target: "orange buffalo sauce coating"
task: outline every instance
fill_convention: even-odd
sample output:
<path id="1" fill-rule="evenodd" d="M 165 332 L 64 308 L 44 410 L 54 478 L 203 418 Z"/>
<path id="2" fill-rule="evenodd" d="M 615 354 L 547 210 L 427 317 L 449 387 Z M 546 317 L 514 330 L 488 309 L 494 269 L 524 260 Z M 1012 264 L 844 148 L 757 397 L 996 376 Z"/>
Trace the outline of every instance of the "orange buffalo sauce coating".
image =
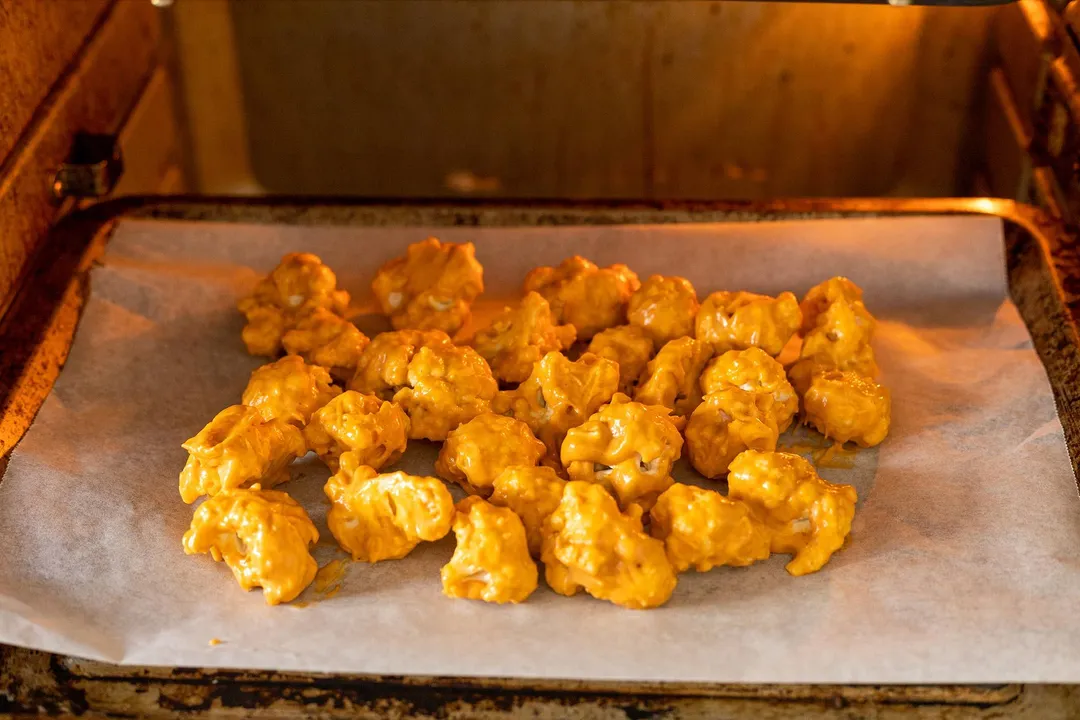
<path id="1" fill-rule="evenodd" d="M 489 499 L 492 504 L 508 508 L 519 516 L 525 528 L 529 550 L 533 557 L 540 558 L 543 536 L 542 530 L 544 521 L 559 506 L 566 483 L 552 468 L 540 466 L 513 466 L 505 469 L 494 480 L 492 495 Z"/>
<path id="2" fill-rule="evenodd" d="M 801 315 L 796 297 L 790 292 L 783 292 L 775 298 L 746 292 L 717 292 L 708 296 L 701 306 L 696 319 L 696 338 L 711 343 L 716 353 L 755 347 L 759 347 L 771 356 L 779 355 L 787 343 L 799 328 L 801 323 Z"/>
<path id="3" fill-rule="evenodd" d="M 471 344 L 489 363 L 496 378 L 507 383 L 520 383 L 528 377 L 536 363 L 548 352 L 567 349 L 574 343 L 576 331 L 573 325 L 554 325 L 549 303 L 539 293 L 531 292 L 526 294 L 517 307 L 504 309 L 487 327 L 477 332 Z"/>
<path id="4" fill-rule="evenodd" d="M 632 401 L 626 395 L 616 394 L 608 405 L 603 406 L 584 423 L 568 431 L 561 448 L 561 459 L 572 480 L 598 483 L 613 491 L 623 508 L 636 504 L 647 510 L 655 503 L 657 497 L 673 483 L 670 470 L 680 456 L 683 442 L 677 423 L 669 416 L 668 408 L 645 405 Z"/>
<path id="5" fill-rule="evenodd" d="M 332 470 L 337 470 L 339 457 L 345 452 L 352 451 L 360 464 L 370 466 L 377 470 L 398 460 L 406 449 L 410 422 L 403 410 L 396 404 L 353 391 L 348 391 L 339 395 L 313 414 L 310 422 L 304 430 L 304 437 L 309 449 L 317 453 Z"/>
<path id="6" fill-rule="evenodd" d="M 452 345 L 450 337 L 442 330 L 400 330 L 379 334 L 367 345 L 359 358 L 355 373 L 348 385 L 349 389 L 377 396 L 390 401 L 396 392 L 407 385 L 409 363 L 421 347 L 442 347 Z"/>
<path id="7" fill-rule="evenodd" d="M 475 249 L 472 243 L 443 243 L 433 237 L 409 245 L 405 255 L 389 261 L 380 268 L 372 282 L 372 289 L 380 304 L 383 313 L 389 316 L 394 329 L 440 330 L 452 335 L 467 322 L 471 314 L 471 303 L 483 290 L 483 268 L 475 258 Z"/>
<path id="8" fill-rule="evenodd" d="M 281 350 L 282 336 L 308 314 L 319 308 L 324 308 L 334 313 L 344 314 L 349 303 L 349 293 L 336 289 L 336 275 L 316 255 L 305 253 L 289 253 L 283 257 L 279 265 L 257 284 L 252 294 L 239 301 L 238 307 L 248 321 L 241 334 L 250 354 L 276 356 Z"/>
<path id="9" fill-rule="evenodd" d="M 299 355 L 307 362 L 328 369 L 334 377 L 344 380 L 353 377 L 363 351 L 369 342 L 368 338 L 349 321 L 325 308 L 317 308 L 298 322 L 295 327 L 284 334 L 282 341 L 285 351 L 291 355 Z"/>
<path id="10" fill-rule="evenodd" d="M 678 417 L 689 416 L 700 403 L 702 398 L 699 381 L 704 368 L 713 353 L 710 344 L 686 336 L 665 344 L 647 366 L 640 379 L 633 398 L 639 402 L 651 405 L 660 405 L 671 409 Z"/>
<path id="11" fill-rule="evenodd" d="M 280 419 L 302 428 L 308 423 L 312 414 L 341 392 L 332 382 L 331 375 L 322 367 L 307 364 L 298 356 L 286 356 L 277 361 L 264 365 L 252 372 L 247 386 L 242 396 L 242 404 L 257 409 L 264 420 Z"/>
<path id="12" fill-rule="evenodd" d="M 629 325 L 622 325 L 601 331 L 592 338 L 587 351 L 617 363 L 619 368 L 619 392 L 629 393 L 637 383 L 639 377 L 644 371 L 654 352 L 654 342 L 642 328 Z"/>
<path id="13" fill-rule="evenodd" d="M 877 373 L 876 364 L 870 342 L 874 327 L 874 320 L 860 303 L 853 305 L 842 302 L 835 302 L 817 316 L 819 323 L 805 334 L 799 358 L 812 360 L 815 364 L 824 367 L 843 370 L 856 370 L 871 377 Z"/>
<path id="14" fill-rule="evenodd" d="M 683 277 L 651 275 L 630 298 L 628 309 L 628 320 L 631 325 L 642 327 L 658 347 L 681 337 L 694 335 L 696 317 L 699 307 L 696 291 L 691 283 Z"/>
<path id="15" fill-rule="evenodd" d="M 224 490 L 250 486 L 257 483 L 268 488 L 289 480 L 288 466 L 295 458 L 303 456 L 307 451 L 300 429 L 282 419 L 264 420 L 258 409 L 236 404 L 222 411 L 194 437 L 185 442 L 182 447 L 189 452 L 189 458 L 179 478 L 179 491 L 185 503 L 191 503 L 203 495 L 216 495 Z"/>
<path id="16" fill-rule="evenodd" d="M 831 370 L 818 373 L 813 376 L 803 399 L 804 412 L 807 423 L 815 427 L 827 437 L 841 443 L 852 441 L 863 447 L 872 447 L 882 442 L 888 433 L 890 424 L 891 402 L 888 390 L 870 379 L 850 371 L 845 372 Z"/>
<path id="17" fill-rule="evenodd" d="M 664 492 L 650 511 L 650 532 L 652 536 L 664 541 L 668 559 L 677 572 L 683 572 L 692 567 L 700 573 L 718 566 L 746 566 L 769 557 L 771 540 L 770 533 L 761 516 L 745 503 L 727 498 L 714 491 L 677 483 Z"/>
<path id="18" fill-rule="evenodd" d="M 442 568 L 441 573 L 444 594 L 450 597 L 471 599 L 497 603 L 522 603 L 536 589 L 538 582 L 538 570 L 529 553 L 524 526 L 516 514 L 508 508 L 495 506 L 476 496 L 470 496 L 457 504 L 453 524 L 456 541 L 455 551 L 449 563 Z"/>
<path id="19" fill-rule="evenodd" d="M 491 402 L 499 388 L 485 360 L 473 348 L 452 346 L 421 347 L 409 363 L 406 386 L 394 394 L 394 402 L 400 405 L 410 419 L 409 439 L 445 440 L 449 432 L 463 423 L 491 409 Z"/>
<path id="20" fill-rule="evenodd" d="M 814 329 L 819 323 L 821 314 L 827 311 L 829 307 L 835 303 L 861 307 L 860 314 L 867 313 L 863 304 L 863 290 L 849 279 L 841 276 L 836 276 L 817 285 L 810 289 L 799 304 L 802 315 L 802 324 L 801 331 L 805 334 Z"/>
<path id="21" fill-rule="evenodd" d="M 361 464 L 353 453 L 347 452 L 341 456 L 339 469 L 326 483 L 324 491 L 332 504 L 327 516 L 328 527 L 340 546 L 355 560 L 372 563 L 406 557 L 421 541 L 436 542 L 450 531 L 454 512 L 453 499 L 444 484 L 436 478 L 412 476 L 400 471 L 381 475 L 373 468 Z"/>
<path id="22" fill-rule="evenodd" d="M 685 430 L 688 457 L 693 467 L 706 478 L 717 479 L 724 475 L 731 460 L 745 449 L 772 450 L 776 448 L 779 434 L 772 397 L 766 393 L 744 391 L 740 388 L 730 387 L 707 395 L 691 416 Z"/>
<path id="23" fill-rule="evenodd" d="M 779 432 L 787 430 L 799 408 L 798 398 L 781 364 L 757 347 L 744 350 L 732 350 L 714 358 L 702 373 L 700 383 L 702 390 L 707 394 L 734 387 L 750 392 L 769 394 L 773 400 L 773 410 Z"/>
<path id="24" fill-rule="evenodd" d="M 616 363 L 586 352 L 576 361 L 571 361 L 560 353 L 550 352 L 538 362 L 529 378 L 515 389 L 498 393 L 493 403 L 494 412 L 514 417 L 526 423 L 548 449 L 547 461 L 560 468 L 559 455 L 564 436 L 569 429 L 582 423 L 603 404 L 611 399 L 618 387 L 619 371 Z"/>
<path id="25" fill-rule="evenodd" d="M 273 605 L 293 600 L 313 581 L 318 567 L 308 548 L 318 542 L 319 535 L 314 525 L 302 507 L 284 492 L 256 488 L 228 489 L 205 501 L 196 510 L 189 529 L 182 538 L 185 554 L 210 553 L 215 561 L 225 561 L 239 584 L 245 591 L 262 586 L 266 603 Z"/>
<path id="26" fill-rule="evenodd" d="M 801 305 L 804 315 L 802 331 L 804 335 L 799 361 L 789 369 L 789 376 L 796 390 L 802 395 L 807 391 L 814 376 L 829 370 L 852 371 L 871 378 L 877 374 L 877 367 L 870 341 L 877 323 L 862 303 L 862 290 L 845 277 L 835 277 L 812 288 L 804 298 Z"/>
<path id="27" fill-rule="evenodd" d="M 492 491 L 495 478 L 506 468 L 517 465 L 526 466 L 535 466 L 546 453 L 546 446 L 537 439 L 525 423 L 514 418 L 485 412 L 451 431 L 441 449 L 435 464 L 436 473 L 442 478 L 460 484 L 468 493 L 488 496 Z"/>
<path id="28" fill-rule="evenodd" d="M 771 531 L 773 552 L 794 554 L 794 559 L 785 567 L 790 574 L 798 576 L 817 571 L 842 547 L 851 529 L 857 495 L 854 487 L 828 483 L 818 476 L 812 464 L 798 455 L 786 453 L 748 450 L 732 460 L 728 477 L 729 497 L 746 502 L 764 515 Z"/>
<path id="29" fill-rule="evenodd" d="M 666 555 L 664 543 L 644 533 L 641 519 L 642 509 L 632 504 L 625 512 L 621 512 L 614 498 L 603 486 L 587 482 L 570 482 L 566 486 L 558 507 L 544 522 L 542 552 L 546 581 L 555 592 L 570 596 L 583 589 L 592 596 L 631 609 L 647 609 L 663 605 L 671 596 L 677 584 L 676 573 Z"/>
<path id="30" fill-rule="evenodd" d="M 538 267 L 529 272 L 524 281 L 524 292 L 538 292 L 547 300 L 558 323 L 568 323 L 576 327 L 578 339 L 588 340 L 600 330 L 627 323 L 627 308 L 630 297 L 640 286 L 639 278 L 625 265 L 619 263 L 602 269 L 580 255 L 566 258 L 558 267 Z"/>

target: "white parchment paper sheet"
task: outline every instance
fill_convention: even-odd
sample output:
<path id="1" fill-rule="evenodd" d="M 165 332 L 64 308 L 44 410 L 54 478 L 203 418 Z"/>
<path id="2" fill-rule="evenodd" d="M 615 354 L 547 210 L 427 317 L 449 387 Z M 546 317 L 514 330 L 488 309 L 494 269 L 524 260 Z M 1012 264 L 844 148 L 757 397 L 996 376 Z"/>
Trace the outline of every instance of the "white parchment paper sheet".
<path id="1" fill-rule="evenodd" d="M 307 591 L 304 607 L 267 607 L 260 592 L 242 593 L 223 564 L 184 555 L 179 542 L 193 511 L 177 496 L 177 476 L 186 459 L 180 444 L 239 396 L 257 360 L 244 353 L 234 301 L 289 250 L 315 251 L 337 270 L 342 284 L 363 300 L 373 270 L 430 231 L 416 228 L 315 228 L 125 220 L 111 241 L 66 367 L 32 428 L 13 454 L 0 489 L 0 641 L 123 663 L 385 673 L 735 682 L 923 682 L 1080 681 L 1080 503 L 1046 375 L 1005 289 L 1000 223 L 991 218 L 919 218 L 684 226 L 430 230 L 446 240 L 475 240 L 491 296 L 511 296 L 528 270 L 578 252 L 600 263 L 626 262 L 644 278 L 652 273 L 685 275 L 703 295 L 717 289 L 802 292 L 830 275 L 845 274 L 861 284 L 881 324 L 875 347 L 894 401 L 892 434 L 878 450 L 860 452 L 854 469 L 823 469 L 826 478 L 856 485 L 860 499 L 851 544 L 818 575 L 789 578 L 781 555 L 753 567 L 684 575 L 669 606 L 635 613 L 581 595 L 567 600 L 542 587 L 522 606 L 502 607 L 442 597 L 438 570 L 451 556 L 453 539 L 423 546 L 404 561 L 349 565 L 338 595 Z M 325 468 L 307 459 L 284 488 L 304 503 L 325 535 L 316 552 L 321 565 L 340 555 L 323 523 Z M 416 443 L 404 463 L 412 471 L 429 471 L 435 447 Z"/>

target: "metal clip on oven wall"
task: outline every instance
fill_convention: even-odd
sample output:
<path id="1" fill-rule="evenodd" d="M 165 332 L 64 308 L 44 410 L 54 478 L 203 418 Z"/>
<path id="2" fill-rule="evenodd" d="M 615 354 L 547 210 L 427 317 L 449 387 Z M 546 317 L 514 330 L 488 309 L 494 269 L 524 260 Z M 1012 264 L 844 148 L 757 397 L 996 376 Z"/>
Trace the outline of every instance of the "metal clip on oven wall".
<path id="1" fill-rule="evenodd" d="M 80 133 L 75 136 L 69 156 L 56 173 L 52 186 L 53 193 L 57 200 L 63 200 L 67 198 L 100 198 L 106 196 L 113 190 L 123 171 L 123 162 L 119 145 L 114 135 Z"/>

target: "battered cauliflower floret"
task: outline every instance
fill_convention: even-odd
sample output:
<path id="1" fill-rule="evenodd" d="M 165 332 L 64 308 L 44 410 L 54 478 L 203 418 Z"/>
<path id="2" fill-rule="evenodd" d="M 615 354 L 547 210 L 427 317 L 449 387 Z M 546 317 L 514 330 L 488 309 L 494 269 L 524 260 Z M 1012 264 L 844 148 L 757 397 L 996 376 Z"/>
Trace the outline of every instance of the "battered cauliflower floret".
<path id="1" fill-rule="evenodd" d="M 538 570 L 529 553 L 524 526 L 516 514 L 508 508 L 495 506 L 478 497 L 471 496 L 458 503 L 453 522 L 457 545 L 450 562 L 442 568 L 441 573 L 444 594 L 450 597 L 471 599 L 497 603 L 522 603 L 536 589 L 538 582 Z"/>
<path id="2" fill-rule="evenodd" d="M 817 315 L 817 324 L 805 334 L 800 354 L 801 358 L 814 360 L 816 364 L 842 370 L 857 369 L 868 375 L 876 375 L 876 367 L 870 341 L 874 328 L 874 320 L 860 302 L 853 304 L 838 300 Z"/>
<path id="3" fill-rule="evenodd" d="M 555 325 L 552 321 L 552 314 L 548 302 L 539 293 L 529 292 L 516 308 L 506 308 L 485 328 L 476 333 L 472 345 L 488 362 L 496 379 L 509 383 L 520 383 L 528 377 L 536 363 L 548 352 L 564 350 L 572 345 L 577 334 L 573 325 Z"/>
<path id="4" fill-rule="evenodd" d="M 505 469 L 512 466 L 535 466 L 546 453 L 546 446 L 537 439 L 525 423 L 514 418 L 488 412 L 480 415 L 451 431 L 441 449 L 435 464 L 436 473 L 444 479 L 457 483 L 469 493 L 486 497 L 491 494 L 495 478 Z"/>
<path id="5" fill-rule="evenodd" d="M 283 334 L 294 327 L 304 317 L 318 308 L 324 308 L 338 314 L 344 314 L 349 304 L 349 293 L 336 289 L 336 275 L 316 255 L 305 253 L 288 253 L 271 273 L 257 284 L 252 294 L 238 302 L 238 308 L 249 321 L 241 334 L 250 354 L 274 357 L 280 353 Z"/>
<path id="6" fill-rule="evenodd" d="M 856 355 L 845 358 L 835 357 L 825 353 L 803 358 L 792 364 L 787 371 L 788 378 L 797 395 L 802 399 L 810 386 L 812 379 L 817 375 L 831 371 L 849 371 L 868 378 L 876 376 L 878 370 L 872 348 L 869 344 L 865 344 Z"/>
<path id="7" fill-rule="evenodd" d="M 630 298 L 628 310 L 628 319 L 631 325 L 642 327 L 658 347 L 681 337 L 694 335 L 696 317 L 699 307 L 696 291 L 687 279 L 676 276 L 651 275 Z"/>
<path id="8" fill-rule="evenodd" d="M 829 370 L 853 371 L 871 378 L 877 374 L 877 366 L 870 342 L 876 322 L 862 303 L 862 290 L 845 278 L 837 277 L 820 284 L 808 292 L 801 305 L 804 314 L 802 330 L 804 334 L 799 361 L 788 371 L 794 386 L 801 396 L 807 390 L 814 375 Z"/>
<path id="9" fill-rule="evenodd" d="M 572 480 L 598 483 L 614 492 L 623 508 L 635 503 L 648 511 L 659 495 L 673 484 L 671 471 L 675 461 L 680 457 L 683 441 L 677 425 L 664 407 L 643 405 L 622 394 L 616 394 L 610 403 L 602 407 L 583 424 L 568 431 L 561 449 L 561 459 Z"/>
<path id="10" fill-rule="evenodd" d="M 712 355 L 712 348 L 708 343 L 683 336 L 666 344 L 649 363 L 639 382 L 634 398 L 639 402 L 667 407 L 680 417 L 689 416 L 700 403 L 702 398 L 699 380 L 704 368 Z"/>
<path id="11" fill-rule="evenodd" d="M 865 312 L 863 304 L 863 290 L 852 281 L 842 276 L 837 276 L 823 282 L 810 289 L 804 297 L 800 305 L 802 316 L 802 325 L 801 330 L 805 335 L 819 324 L 819 316 L 823 313 L 833 304 L 838 302 L 853 306 L 858 305 Z"/>
<path id="12" fill-rule="evenodd" d="M 491 402 L 499 388 L 485 360 L 473 348 L 452 346 L 422 347 L 414 356 L 408 366 L 407 385 L 394 395 L 394 401 L 404 409 L 411 421 L 409 439 L 445 440 L 451 430 L 481 414 L 491 410 Z"/>
<path id="13" fill-rule="evenodd" d="M 592 596 L 631 609 L 657 608 L 668 600 L 676 587 L 676 574 L 665 553 L 664 543 L 648 535 L 643 530 L 640 507 L 632 504 L 625 513 L 620 511 L 615 499 L 601 485 L 585 482 L 569 482 L 565 488 L 560 504 L 543 525 L 542 560 L 545 566 L 545 580 L 556 593 L 571 596 L 583 588 Z"/>
<path id="14" fill-rule="evenodd" d="M 616 363 L 589 353 L 572 362 L 560 353 L 552 352 L 545 355 L 536 365 L 529 378 L 514 390 L 499 392 L 493 403 L 493 412 L 514 417 L 527 424 L 548 449 L 547 462 L 561 469 L 559 462 L 560 449 L 567 430 L 583 422 L 603 404 L 611 400 L 618 387 L 619 371 Z"/>
<path id="15" fill-rule="evenodd" d="M 422 541 L 434 542 L 444 537 L 450 531 L 454 513 L 453 499 L 444 484 L 436 478 L 412 476 L 400 471 L 381 475 L 373 468 L 361 464 L 355 453 L 347 452 L 341 456 L 339 469 L 326 483 L 324 491 L 332 504 L 327 516 L 328 527 L 340 546 L 356 560 L 372 563 L 405 557 Z"/>
<path id="16" fill-rule="evenodd" d="M 701 306 L 696 319 L 696 335 L 698 339 L 709 342 L 717 353 L 757 346 L 773 357 L 779 354 L 801 325 L 801 315 L 796 297 L 790 292 L 783 292 L 775 298 L 746 292 L 717 292 L 710 295 Z"/>
<path id="17" fill-rule="evenodd" d="M 625 265 L 619 263 L 602 269 L 580 255 L 566 258 L 558 267 L 538 267 L 529 272 L 524 281 L 524 292 L 538 291 L 549 303 L 558 323 L 571 323 L 576 328 L 578 339 L 588 340 L 601 330 L 626 323 L 628 302 L 631 296 L 640 286 L 639 278 Z"/>
<path id="18" fill-rule="evenodd" d="M 767 558 L 770 553 L 770 533 L 761 516 L 745 503 L 727 498 L 714 491 L 677 483 L 662 494 L 650 512 L 652 536 L 664 541 L 668 559 L 678 573 L 692 567 L 700 573 L 718 566 L 745 566 Z"/>
<path id="19" fill-rule="evenodd" d="M 475 249 L 472 243 L 441 243 L 437 238 L 432 237 L 409 245 L 405 255 L 388 262 L 381 267 L 372 282 L 372 289 L 378 300 L 383 313 L 389 316 L 394 329 L 440 330 L 452 335 L 468 321 L 471 313 L 471 303 L 483 290 L 483 268 L 475 258 Z"/>
<path id="20" fill-rule="evenodd" d="M 713 359 L 702 374 L 700 384 L 705 395 L 731 387 L 736 387 L 750 392 L 770 394 L 774 402 L 773 409 L 778 428 L 781 433 L 788 429 L 799 407 L 798 398 L 780 363 L 757 347 L 744 350 L 729 351 Z"/>
<path id="21" fill-rule="evenodd" d="M 225 562 L 242 588 L 247 591 L 255 587 L 262 587 L 266 604 L 273 605 L 294 600 L 312 581 L 319 569 L 308 548 L 318 542 L 319 534 L 303 508 L 284 492 L 256 488 L 247 489 L 230 489 L 222 491 L 199 506 L 183 539 L 185 554 L 210 553 L 214 560 Z"/>
<path id="22" fill-rule="evenodd" d="M 803 399 L 804 412 L 807 422 L 827 437 L 841 443 L 852 441 L 863 447 L 872 447 L 882 442 L 888 433 L 890 424 L 891 405 L 889 391 L 872 380 L 857 373 L 829 370 L 814 375 Z"/>
<path id="23" fill-rule="evenodd" d="M 525 529 L 530 553 L 536 558 L 540 558 L 543 536 L 543 522 L 559 506 L 566 483 L 552 468 L 536 466 L 514 466 L 503 470 L 495 479 L 490 502 L 496 505 L 509 508 L 520 517 Z"/>
<path id="24" fill-rule="evenodd" d="M 307 364 L 298 356 L 287 356 L 277 361 L 264 365 L 252 372 L 247 386 L 242 396 L 242 404 L 257 409 L 264 420 L 280 419 L 302 428 L 308 423 L 312 414 L 340 393 L 340 389 L 333 385 L 331 375 L 322 367 Z"/>
<path id="25" fill-rule="evenodd" d="M 189 452 L 189 458 L 179 478 L 179 491 L 184 502 L 190 504 L 203 495 L 216 495 L 224 490 L 251 486 L 257 483 L 267 488 L 289 480 L 288 466 L 295 458 L 303 456 L 307 451 L 301 432 L 297 427 L 282 419 L 264 420 L 259 410 L 243 405 L 234 405 L 222 411 L 195 436 L 181 446 Z"/>
<path id="26" fill-rule="evenodd" d="M 441 330 L 420 331 L 416 330 L 400 330 L 379 334 L 366 346 L 359 359 L 355 374 L 348 384 L 350 390 L 376 395 L 385 400 L 389 400 L 408 383 L 408 365 L 421 347 L 443 347 L 452 345 L 450 337 Z"/>
<path id="27" fill-rule="evenodd" d="M 708 394 L 691 416 L 685 430 L 687 453 L 692 466 L 705 477 L 712 479 L 723 477 L 729 464 L 735 456 L 749 448 L 760 450 L 776 450 L 779 432 L 772 397 L 766 393 L 750 392 L 733 387 Z"/>
<path id="28" fill-rule="evenodd" d="M 841 548 L 851 529 L 857 495 L 854 487 L 829 483 L 821 479 L 810 462 L 795 454 L 749 450 L 737 456 L 731 464 L 728 477 L 729 497 L 746 502 L 763 514 L 771 530 L 773 552 L 794 554 L 794 559 L 785 567 L 790 574 L 798 576 L 817 571 L 827 563 L 832 555 Z"/>
<path id="29" fill-rule="evenodd" d="M 623 325 L 601 331 L 592 338 L 587 351 L 617 363 L 619 367 L 619 392 L 630 393 L 652 357 L 655 349 L 652 339 L 642 328 L 630 325 Z"/>
<path id="30" fill-rule="evenodd" d="M 318 308 L 298 322 L 295 327 L 284 334 L 282 344 L 287 354 L 300 356 L 307 362 L 328 369 L 335 378 L 347 380 L 353 376 L 363 351 L 369 342 L 368 338 L 349 321 L 324 308 Z"/>
<path id="31" fill-rule="evenodd" d="M 310 422 L 304 430 L 304 438 L 309 449 L 317 453 L 332 471 L 337 469 L 340 455 L 351 450 L 360 465 L 367 465 L 377 470 L 398 460 L 406 449 L 410 423 L 404 411 L 396 404 L 353 391 L 347 391 L 339 395 L 313 414 Z"/>

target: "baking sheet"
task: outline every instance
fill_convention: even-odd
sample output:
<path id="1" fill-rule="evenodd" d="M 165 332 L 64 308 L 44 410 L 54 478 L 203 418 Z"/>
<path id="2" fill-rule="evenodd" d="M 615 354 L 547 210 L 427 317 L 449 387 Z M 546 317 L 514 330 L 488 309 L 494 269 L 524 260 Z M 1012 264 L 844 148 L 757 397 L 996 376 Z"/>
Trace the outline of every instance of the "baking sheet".
<path id="1" fill-rule="evenodd" d="M 126 220 L 118 226 L 102 266 L 92 273 L 92 293 L 66 366 L 33 426 L 12 455 L 0 491 L 0 641 L 119 663 L 395 674 L 733 682 L 1080 682 L 1080 501 L 1047 379 L 1014 306 L 1007 299 L 1000 223 L 996 219 L 955 217 L 847 220 L 725 225 L 491 229 L 327 228 Z M 882 447 L 856 453 L 853 468 L 822 468 L 826 479 L 854 484 L 860 499 L 850 545 L 818 574 L 793 579 L 784 572 L 785 555 L 748 568 L 684 574 L 670 603 L 659 611 L 633 612 L 582 595 L 567 599 L 542 587 L 523 606 L 503 607 L 442 597 L 438 570 L 452 555 L 453 538 L 422 546 L 402 562 L 332 565 L 294 606 L 267 607 L 259 591 L 241 593 L 224 564 L 182 554 L 180 539 L 192 516 L 175 489 L 186 455 L 179 445 L 224 407 L 238 401 L 250 371 L 261 362 L 244 353 L 235 301 L 288 250 L 315 251 L 337 270 L 341 284 L 363 301 L 373 269 L 428 233 L 453 241 L 473 240 L 486 271 L 487 297 L 510 297 L 530 268 L 579 252 L 602 264 L 625 261 L 643 277 L 655 272 L 688 276 L 703 296 L 716 288 L 798 293 L 834 273 L 848 275 L 865 288 L 868 306 L 882 320 L 876 345 L 884 382 L 893 390 L 893 431 Z M 306 506 L 324 535 L 315 553 L 321 566 L 343 557 L 325 527 L 324 468 L 310 457 L 297 464 L 286 489 Z M 414 442 L 401 466 L 430 474 L 436 446 Z M 382 319 L 362 315 L 359 325 L 375 331 Z M 782 439 L 798 447 L 812 436 Z"/>

